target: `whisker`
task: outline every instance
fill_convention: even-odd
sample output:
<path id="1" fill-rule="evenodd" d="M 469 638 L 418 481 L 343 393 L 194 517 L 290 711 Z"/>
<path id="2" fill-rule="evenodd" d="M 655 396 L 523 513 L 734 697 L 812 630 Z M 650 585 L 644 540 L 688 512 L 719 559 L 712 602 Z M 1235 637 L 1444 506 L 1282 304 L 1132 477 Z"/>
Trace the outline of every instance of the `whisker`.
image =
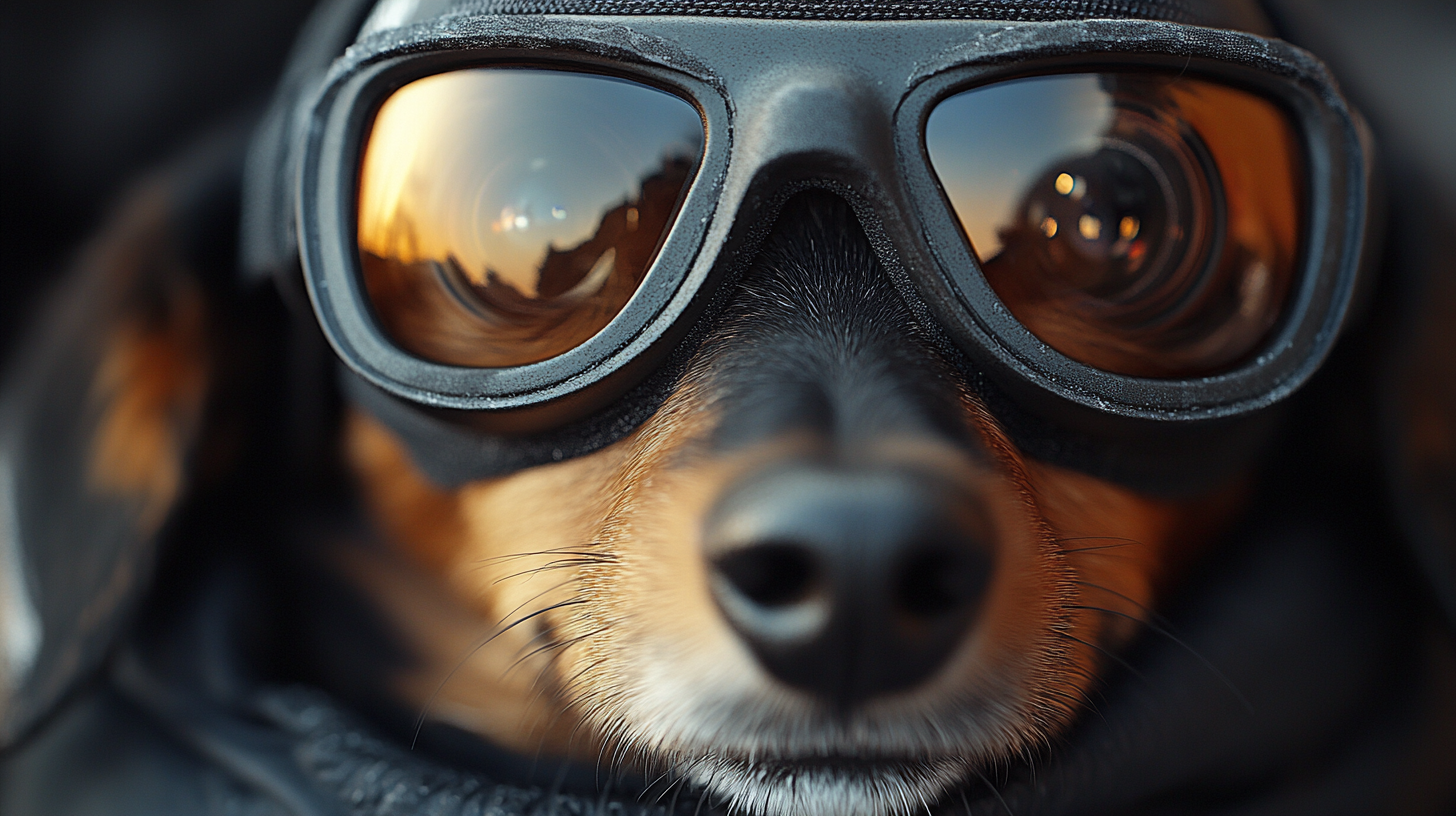
<path id="1" fill-rule="evenodd" d="M 603 656 L 584 667 L 571 677 L 562 683 L 561 686 L 564 690 L 570 690 L 575 682 L 588 672 L 598 667 L 603 663 L 610 659 L 610 656 Z"/>
<path id="2" fill-rule="evenodd" d="M 993 785 L 989 779 L 980 769 L 973 766 L 974 772 L 980 779 L 991 791 L 1000 804 L 1002 808 L 1008 816 L 1014 816 L 1013 812 L 999 790 Z"/>
<path id="3" fill-rule="evenodd" d="M 678 767 L 678 760 L 675 754 L 663 758 L 666 768 L 664 775 L 671 775 L 671 781 L 655 799 L 656 804 L 661 805 L 664 798 L 671 794 L 671 798 L 667 805 L 667 813 L 675 813 L 682 792 L 689 782 L 683 768 Z"/>
<path id="4" fill-rule="evenodd" d="M 614 750 L 609 765 L 609 773 L 614 777 L 619 775 L 625 759 L 626 754 L 630 752 L 630 747 L 626 738 L 617 742 L 617 746 Z"/>
<path id="5" fill-rule="evenodd" d="M 547 607 L 520 618 L 491 635 L 468 652 L 451 670 L 435 689 L 425 703 L 416 721 L 410 746 L 411 751 L 415 748 L 430 707 L 448 682 L 480 649 L 520 624 L 557 609 L 569 606 L 579 605 L 586 602 L 581 600 L 567 600 Z"/>
<path id="6" fill-rule="evenodd" d="M 495 564 L 524 559 L 552 555 L 579 558 L 593 562 L 607 563 L 616 560 L 616 555 L 605 552 L 596 552 L 589 550 L 576 550 L 563 547 L 541 550 L 513 553 L 476 560 L 471 567 L 471 572 L 477 572 Z"/>
<path id="7" fill-rule="evenodd" d="M 699 796 L 697 804 L 694 809 L 693 816 L 700 816 L 704 804 L 707 800 L 711 790 L 705 786 Z"/>
<path id="8" fill-rule="evenodd" d="M 918 789 L 915 792 L 923 807 L 927 816 L 934 816 L 929 804 L 922 793 Z"/>
<path id="9" fill-rule="evenodd" d="M 506 575 L 492 581 L 491 587 L 506 581 L 524 577 L 528 580 L 538 574 L 583 565 L 609 563 L 600 559 L 574 557 L 553 560 L 542 565 Z"/>
<path id="10" fill-rule="evenodd" d="M 1037 769 L 1036 757 L 1029 745 L 1023 745 L 1022 750 L 1023 762 L 1029 772 L 1032 786 L 1036 787 Z"/>
<path id="11" fill-rule="evenodd" d="M 1198 651 L 1168 630 L 1154 622 L 1145 620 L 1129 614 L 1099 607 L 1082 605 L 1071 605 L 1066 608 L 1095 611 L 1118 616 L 1140 623 L 1152 631 L 1167 638 L 1194 657 L 1218 679 L 1250 714 L 1256 714 L 1255 708 L 1233 683 L 1209 660 Z"/>
<path id="12" fill-rule="evenodd" d="M 1089 546 L 1077 548 L 1063 548 L 1062 552 L 1067 555 L 1086 555 L 1109 554 L 1109 551 L 1117 550 L 1133 545 L 1125 543 L 1121 544 L 1094 546 Z"/>
<path id="13" fill-rule="evenodd" d="M 677 812 L 677 805 L 682 791 L 686 788 L 687 782 L 687 776 L 679 774 L 676 780 L 673 784 L 675 790 L 671 799 L 668 805 L 668 814 L 674 814 Z"/>
<path id="14" fill-rule="evenodd" d="M 894 785 L 894 790 L 900 799 L 904 808 L 904 813 L 908 815 L 913 811 L 906 793 L 906 785 L 897 780 Z"/>
<path id="15" fill-rule="evenodd" d="M 1063 548 L 1063 552 L 1070 554 L 1109 550 L 1130 546 L 1144 545 L 1141 541 L 1124 537 L 1108 536 L 1085 536 L 1081 537 L 1058 538 L 1054 540 L 1059 544 L 1064 544 L 1069 542 L 1088 541 L 1110 541 L 1119 543 L 1075 548 Z"/>
<path id="16" fill-rule="evenodd" d="M 502 676 L 503 681 L 513 669 L 535 654 L 550 649 L 554 650 L 547 661 L 539 668 L 532 684 L 535 690 L 525 707 L 527 711 L 535 709 L 544 694 L 551 688 L 545 680 L 547 673 L 558 663 L 560 658 L 570 646 L 603 630 L 599 629 L 585 635 L 563 641 L 555 642 L 542 647 L 529 655 L 524 656 L 513 663 Z M 547 710 L 552 710 L 549 721 L 542 727 L 542 718 L 546 712 L 539 712 L 525 733 L 541 733 L 541 739 L 537 747 L 537 756 L 544 748 L 544 741 L 566 710 L 566 705 L 556 705 Z M 600 660 L 592 665 L 600 664 Z M 568 753 L 571 744 L 569 740 Z"/>
<path id="17" fill-rule="evenodd" d="M 1159 619 L 1166 623 L 1156 611 L 1133 598 L 1123 593 L 1100 584 L 1082 579 L 1078 579 L 1073 582 L 1078 585 L 1102 591 L 1107 593 L 1127 602 L 1154 619 Z"/>
<path id="18" fill-rule="evenodd" d="M 547 651 L 566 648 L 604 631 L 609 627 L 604 626 L 590 632 L 562 641 L 554 641 L 541 646 L 515 660 L 502 675 L 501 679 L 504 680 L 520 665 L 530 658 Z M 537 683 L 541 678 L 538 673 Z M 556 655 L 551 657 L 554 661 Z"/>
<path id="19" fill-rule="evenodd" d="M 574 555 L 585 557 L 599 556 L 605 558 L 612 557 L 608 554 L 592 550 L 572 549 L 568 547 L 558 547 L 538 550 L 506 554 L 482 559 L 477 563 L 484 564 L 497 563 L 507 561 L 550 554 Z"/>
<path id="20" fill-rule="evenodd" d="M 567 565 L 562 565 L 546 564 L 509 574 L 495 579 L 489 585 L 493 587 L 505 582 L 521 578 L 529 579 L 544 572 L 548 572 L 566 568 Z"/>
<path id="21" fill-rule="evenodd" d="M 689 773 L 699 764 L 699 760 L 694 760 L 685 768 L 681 766 L 681 758 L 675 753 L 666 759 L 675 777 L 668 789 L 672 792 L 672 797 L 667 806 L 667 813 L 674 814 L 678 812 L 678 803 L 683 792 L 687 790 L 690 784 Z M 669 791 L 664 791 L 664 796 Z M 658 799 L 659 803 L 662 797 Z"/>
<path id="22" fill-rule="evenodd" d="M 1097 651 L 1120 665 L 1128 671 L 1145 681 L 1147 680 L 1145 675 L 1121 657 L 1110 651 L 1098 645 L 1064 632 L 1055 632 L 1059 636 L 1081 644 Z"/>
<path id="23" fill-rule="evenodd" d="M 602 763 L 608 747 L 611 743 L 611 725 L 603 732 L 603 738 L 599 747 L 594 773 L 597 784 L 600 785 Z M 609 779 L 611 775 L 609 771 Z"/>
<path id="24" fill-rule="evenodd" d="M 607 784 L 601 788 L 594 812 L 593 816 L 604 816 L 607 812 L 608 799 L 610 798 L 610 793 L 612 786 L 610 779 Z"/>
<path id="25" fill-rule="evenodd" d="M 705 795 L 711 795 L 712 788 L 717 781 L 721 766 L 713 768 L 712 772 L 704 786 Z M 725 800 L 720 797 L 717 801 L 710 804 L 711 807 L 717 808 L 724 804 Z"/>
<path id="26" fill-rule="evenodd" d="M 641 791 L 637 797 L 637 802 L 643 802 L 650 791 L 661 781 L 672 773 L 672 768 L 670 767 L 660 775 L 654 779 Z M 659 802 L 661 797 L 656 801 Z"/>
<path id="27" fill-rule="evenodd" d="M 501 617 L 501 622 L 510 618 L 532 603 L 538 600 L 549 593 L 556 591 L 579 579 L 574 576 L 552 586 L 544 589 L 523 601 L 510 611 Z"/>
<path id="28" fill-rule="evenodd" d="M 575 736 L 579 729 L 602 711 L 612 705 L 619 695 L 615 694 L 609 694 L 590 701 L 590 707 L 582 711 L 577 725 L 573 730 L 571 737 L 574 741 Z M 599 749 L 604 751 L 606 744 L 610 741 L 613 724 L 607 723 L 602 730 L 602 745 Z"/>
<path id="29" fill-rule="evenodd" d="M 1079 688 L 1078 689 L 1081 699 L 1075 696 L 1056 689 L 1046 689 L 1045 692 L 1067 700 L 1080 708 L 1084 706 L 1095 714 L 1105 722 L 1107 722 L 1105 715 L 1099 709 L 1096 704 L 1086 692 Z"/>
<path id="30" fill-rule="evenodd" d="M 543 628 L 517 648 L 512 664 L 502 675 L 501 679 L 504 680 L 512 668 L 522 660 L 530 656 L 523 654 L 525 650 L 531 648 L 532 645 L 544 638 L 549 640 L 553 634 L 549 626 Z"/>

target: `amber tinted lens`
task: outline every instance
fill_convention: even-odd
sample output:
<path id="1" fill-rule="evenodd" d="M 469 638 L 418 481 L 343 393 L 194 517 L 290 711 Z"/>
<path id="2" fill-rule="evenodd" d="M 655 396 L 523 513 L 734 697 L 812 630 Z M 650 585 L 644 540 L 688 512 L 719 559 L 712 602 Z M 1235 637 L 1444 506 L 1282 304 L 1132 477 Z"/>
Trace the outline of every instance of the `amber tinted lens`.
<path id="1" fill-rule="evenodd" d="M 490 68 L 455 71 L 415 81 L 398 90 L 380 108 L 368 138 L 359 181 L 358 242 L 366 288 L 374 310 L 385 330 L 403 349 L 430 361 L 463 366 L 504 367 L 541 361 L 577 347 L 608 324 L 635 294 L 670 227 L 701 158 L 704 127 L 694 106 L 677 96 L 637 83 L 598 75 L 536 69 Z"/>
<path id="2" fill-rule="evenodd" d="M 1294 276 L 1305 180 L 1296 132 L 1280 109 L 1256 95 L 1208 81 L 1153 72 L 1054 75 L 1011 81 L 962 92 L 941 102 L 927 121 L 926 142 L 932 165 L 993 289 L 1017 319 L 1047 344 L 1077 361 L 1111 372 L 1148 377 L 1186 377 L 1228 371 L 1255 353 L 1281 316 Z"/>

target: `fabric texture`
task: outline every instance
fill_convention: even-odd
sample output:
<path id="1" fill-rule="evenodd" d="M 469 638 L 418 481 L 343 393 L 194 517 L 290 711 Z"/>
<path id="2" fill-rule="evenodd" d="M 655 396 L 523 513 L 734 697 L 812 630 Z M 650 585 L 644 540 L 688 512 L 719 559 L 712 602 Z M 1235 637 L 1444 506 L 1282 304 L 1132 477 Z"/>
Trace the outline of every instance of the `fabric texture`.
<path id="1" fill-rule="evenodd" d="M 1029 2 L 1013 0 L 976 0 L 972 2 L 917 2 L 910 0 L 879 2 L 872 0 L 831 0 L 822 3 L 809 0 L 567 0 L 489 0 L 477 6 L 481 12 L 505 14 L 598 14 L 723 16 L 774 19 L 821 19 L 825 20 L 966 19 L 1040 21 L 1092 18 L 1126 18 L 1197 22 L 1203 17 L 1182 1 L 1153 2 L 1134 0 L 1053 0 L 1049 2 Z"/>
<path id="2" fill-rule="evenodd" d="M 1456 653 L 1398 601 L 1411 588 L 1369 552 L 1357 513 L 1306 511 L 1267 517 L 1225 543 L 1225 553 L 1148 632 L 1095 696 L 1095 710 L 1045 755 L 1001 769 L 993 780 L 975 780 L 931 808 L 934 816 L 999 813 L 1003 803 L 1020 816 L 1147 813 L 1157 804 L 1181 803 L 1180 813 L 1332 816 L 1384 812 L 1436 816 L 1456 801 L 1456 776 L 1442 779 L 1439 757 L 1451 755 L 1453 730 L 1431 713 L 1456 708 Z M 258 587 L 240 579 L 238 563 L 221 562 L 192 586 L 197 598 L 123 654 L 107 682 L 72 701 L 47 728 L 0 761 L 0 811 L 10 816 L 125 814 L 351 816 L 465 816 L 717 814 L 698 789 L 628 780 L 611 789 L 589 768 L 571 778 L 544 760 L 535 780 L 498 762 L 466 760 L 427 735 L 416 743 L 316 688 L 248 683 L 251 667 L 229 638 L 238 623 L 257 618 Z"/>

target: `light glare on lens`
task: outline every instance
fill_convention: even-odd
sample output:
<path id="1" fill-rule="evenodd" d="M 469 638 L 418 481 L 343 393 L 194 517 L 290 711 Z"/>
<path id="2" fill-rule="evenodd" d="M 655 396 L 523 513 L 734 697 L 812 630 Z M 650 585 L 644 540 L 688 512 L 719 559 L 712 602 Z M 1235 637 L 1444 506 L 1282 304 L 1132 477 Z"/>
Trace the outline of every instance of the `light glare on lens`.
<path id="1" fill-rule="evenodd" d="M 359 172 L 358 243 L 365 282 L 375 314 L 388 334 L 403 348 L 433 362 L 480 367 L 516 366 L 546 359 L 579 346 L 611 321 L 636 292 L 675 216 L 700 160 L 704 130 L 696 108 L 677 96 L 637 83 L 594 74 L 518 68 L 484 68 L 454 71 L 417 80 L 395 91 L 376 115 Z"/>
<path id="2" fill-rule="evenodd" d="M 1041 340 L 1071 358 L 1107 371 L 1146 377 L 1184 377 L 1224 372 L 1251 356 L 1277 323 L 1295 276 L 1304 182 L 1297 136 L 1285 115 L 1268 101 L 1246 92 L 1193 77 L 1146 71 L 1051 75 L 997 83 L 950 96 L 933 109 L 926 126 L 926 147 L 934 170 L 988 282 L 1013 315 Z"/>

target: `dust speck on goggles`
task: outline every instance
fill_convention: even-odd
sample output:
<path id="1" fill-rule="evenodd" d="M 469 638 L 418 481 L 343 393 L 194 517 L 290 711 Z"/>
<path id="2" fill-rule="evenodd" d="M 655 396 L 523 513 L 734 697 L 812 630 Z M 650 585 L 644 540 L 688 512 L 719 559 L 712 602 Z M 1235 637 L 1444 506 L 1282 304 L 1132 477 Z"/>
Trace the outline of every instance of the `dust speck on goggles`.
<path id="1" fill-rule="evenodd" d="M 578 419 L 624 393 L 662 361 L 752 245 L 752 235 L 791 190 L 824 185 L 848 197 L 899 288 L 1000 388 L 1038 415 L 1085 429 L 1116 422 L 1187 425 L 1254 414 L 1295 391 L 1326 356 L 1352 306 L 1369 208 L 1369 150 L 1361 125 L 1317 60 L 1292 45 L 1248 34 L 1141 20 L 1036 22 L 751 20 L 707 17 L 465 16 L 360 42 L 339 59 L 308 106 L 299 163 L 298 225 L 306 281 L 325 332 L 342 359 L 368 383 L 412 403 L 508 418 L 502 427 L 541 429 Z"/>

